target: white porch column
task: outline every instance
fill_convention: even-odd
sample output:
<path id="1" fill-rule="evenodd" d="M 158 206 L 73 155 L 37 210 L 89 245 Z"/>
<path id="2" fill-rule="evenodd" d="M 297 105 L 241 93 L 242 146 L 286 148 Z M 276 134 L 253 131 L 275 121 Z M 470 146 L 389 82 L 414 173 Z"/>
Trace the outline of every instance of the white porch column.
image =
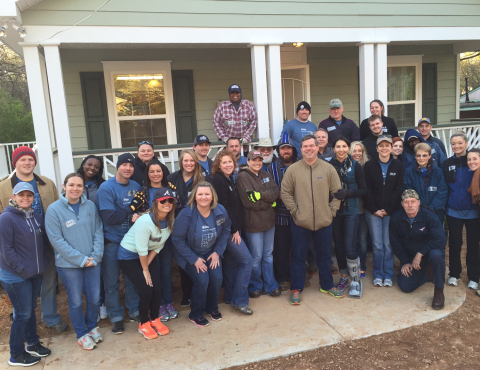
<path id="1" fill-rule="evenodd" d="M 268 102 L 266 70 L 266 66 L 265 45 L 255 45 L 250 45 L 251 51 L 252 78 L 253 84 L 253 90 L 254 104 L 257 111 L 258 123 L 257 127 L 258 137 L 261 138 L 271 137 L 269 125 Z"/>
<path id="2" fill-rule="evenodd" d="M 274 145 L 280 137 L 283 127 L 283 112 L 282 91 L 281 68 L 281 60 L 280 45 L 274 44 L 276 45 L 269 45 L 267 49 L 267 70 L 269 114 L 270 124 L 270 132 Z"/>
<path id="3" fill-rule="evenodd" d="M 62 180 L 70 173 L 74 172 L 70 134 L 68 117 L 62 70 L 61 61 L 59 51 L 59 43 L 44 45 L 45 58 L 50 97 L 58 153 L 60 176 Z"/>
<path id="4" fill-rule="evenodd" d="M 46 90 L 44 85 L 44 81 L 42 77 L 42 62 L 37 45 L 23 45 L 24 58 L 33 119 L 35 134 L 37 145 L 37 154 L 41 169 L 41 175 L 45 176 L 55 182 L 56 180 L 53 156 L 52 151 L 52 142 L 50 136 Z"/>
<path id="5" fill-rule="evenodd" d="M 384 115 L 387 116 L 387 57 L 387 43 L 379 43 L 375 45 L 374 51 L 375 61 L 375 87 L 374 91 L 375 95 L 374 99 L 378 99 L 382 101 L 384 105 Z"/>
<path id="6" fill-rule="evenodd" d="M 375 80 L 374 47 L 374 43 L 363 43 L 359 45 L 359 61 L 360 107 L 360 121 L 370 116 L 369 104 L 375 97 Z"/>

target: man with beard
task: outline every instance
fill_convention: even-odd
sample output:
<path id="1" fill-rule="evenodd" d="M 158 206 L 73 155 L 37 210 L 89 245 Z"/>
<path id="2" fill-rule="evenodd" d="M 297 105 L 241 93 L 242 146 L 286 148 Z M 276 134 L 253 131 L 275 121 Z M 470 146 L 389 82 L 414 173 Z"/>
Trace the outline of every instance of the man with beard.
<path id="1" fill-rule="evenodd" d="M 242 95 L 240 86 L 236 84 L 232 84 L 228 90 L 230 100 L 222 102 L 216 109 L 213 119 L 213 125 L 219 140 L 226 142 L 230 137 L 238 137 L 240 140 L 242 145 L 246 145 L 251 141 L 257 125 L 257 115 L 255 107 L 250 101 L 242 99 Z"/>
<path id="2" fill-rule="evenodd" d="M 383 135 L 383 125 L 381 117 L 377 115 L 371 115 L 367 120 L 369 125 L 370 131 L 366 138 L 362 140 L 362 142 L 366 149 L 367 153 L 370 157 L 375 158 L 378 156 L 377 149 L 377 140 L 379 136 Z"/>
<path id="3" fill-rule="evenodd" d="M 237 162 L 237 166 L 234 171 L 233 176 L 234 182 L 235 182 L 239 172 L 239 167 L 247 164 L 247 159 L 246 157 L 241 155 L 241 146 L 240 139 L 236 137 L 230 137 L 226 142 L 226 148 L 234 154 Z"/>
<path id="4" fill-rule="evenodd" d="M 258 144 L 253 147 L 254 150 L 257 150 L 261 152 L 263 159 L 263 165 L 262 170 L 267 171 L 267 169 L 268 165 L 277 160 L 277 158 L 274 153 L 274 151 L 276 147 L 272 142 L 270 138 L 260 138 Z"/>
<path id="5" fill-rule="evenodd" d="M 290 254 L 292 245 L 291 224 L 291 217 L 290 213 L 283 203 L 280 195 L 276 202 L 276 221 L 274 241 L 273 259 L 273 263 L 275 278 L 279 284 L 279 288 L 282 292 L 288 290 L 290 286 Z M 268 166 L 267 170 L 272 176 L 279 189 L 281 189 L 281 185 L 285 172 L 291 164 L 295 163 L 297 156 L 297 151 L 289 139 L 288 133 L 285 132 L 279 141 L 277 147 L 279 158 Z"/>

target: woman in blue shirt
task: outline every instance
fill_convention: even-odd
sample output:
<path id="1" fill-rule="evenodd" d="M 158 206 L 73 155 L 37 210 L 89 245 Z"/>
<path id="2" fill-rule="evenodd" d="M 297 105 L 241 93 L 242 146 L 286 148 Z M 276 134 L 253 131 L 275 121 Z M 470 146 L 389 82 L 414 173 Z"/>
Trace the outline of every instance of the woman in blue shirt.
<path id="1" fill-rule="evenodd" d="M 173 235 L 174 253 L 179 266 L 189 275 L 193 282 L 191 298 L 189 320 L 201 327 L 209 325 L 209 321 L 202 315 L 206 312 L 215 321 L 221 320 L 222 316 L 218 309 L 218 298 L 222 283 L 222 268 L 220 259 L 223 255 L 230 235 L 231 221 L 225 208 L 218 203 L 217 195 L 213 187 L 210 183 L 202 181 L 192 191 L 187 205 L 177 217 Z"/>

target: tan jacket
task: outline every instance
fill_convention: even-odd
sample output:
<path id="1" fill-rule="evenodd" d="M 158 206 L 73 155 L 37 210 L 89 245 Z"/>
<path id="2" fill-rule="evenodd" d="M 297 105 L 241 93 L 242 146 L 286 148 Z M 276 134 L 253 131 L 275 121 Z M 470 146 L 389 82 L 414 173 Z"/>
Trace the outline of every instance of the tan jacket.
<path id="1" fill-rule="evenodd" d="M 33 174 L 36 180 L 38 189 L 40 196 L 44 213 L 45 214 L 47 209 L 49 205 L 59 199 L 58 191 L 53 181 L 46 177 Z M 14 187 L 17 183 L 17 178 L 14 174 L 11 179 L 7 179 L 1 182 L 0 183 L 0 214 L 9 204 L 9 200 L 11 199 Z"/>
<path id="2" fill-rule="evenodd" d="M 340 201 L 334 198 L 330 203 L 328 198 L 341 188 L 341 183 L 338 175 L 334 167 L 327 162 L 319 159 L 311 166 L 302 159 L 289 167 L 288 171 L 286 171 L 282 182 L 281 191 L 282 200 L 289 211 L 296 225 L 309 230 L 315 231 L 330 225 L 340 206 Z"/>

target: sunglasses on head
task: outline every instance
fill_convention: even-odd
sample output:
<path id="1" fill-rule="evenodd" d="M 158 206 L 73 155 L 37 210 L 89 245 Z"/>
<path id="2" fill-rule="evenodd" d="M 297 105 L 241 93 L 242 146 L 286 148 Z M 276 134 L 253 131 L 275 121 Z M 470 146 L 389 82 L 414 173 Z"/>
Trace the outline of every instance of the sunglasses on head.
<path id="1" fill-rule="evenodd" d="M 139 147 L 144 144 L 147 144 L 153 147 L 153 144 L 150 142 L 146 140 L 143 141 L 138 144 L 138 148 Z"/>
<path id="2" fill-rule="evenodd" d="M 167 199 L 160 200 L 158 201 L 162 204 L 164 204 L 168 201 L 171 205 L 172 204 L 174 203 L 174 199 L 172 198 L 165 198 Z"/>
<path id="3" fill-rule="evenodd" d="M 386 135 L 380 135 L 379 138 L 392 138 L 392 135 L 388 134 L 384 134 Z"/>

